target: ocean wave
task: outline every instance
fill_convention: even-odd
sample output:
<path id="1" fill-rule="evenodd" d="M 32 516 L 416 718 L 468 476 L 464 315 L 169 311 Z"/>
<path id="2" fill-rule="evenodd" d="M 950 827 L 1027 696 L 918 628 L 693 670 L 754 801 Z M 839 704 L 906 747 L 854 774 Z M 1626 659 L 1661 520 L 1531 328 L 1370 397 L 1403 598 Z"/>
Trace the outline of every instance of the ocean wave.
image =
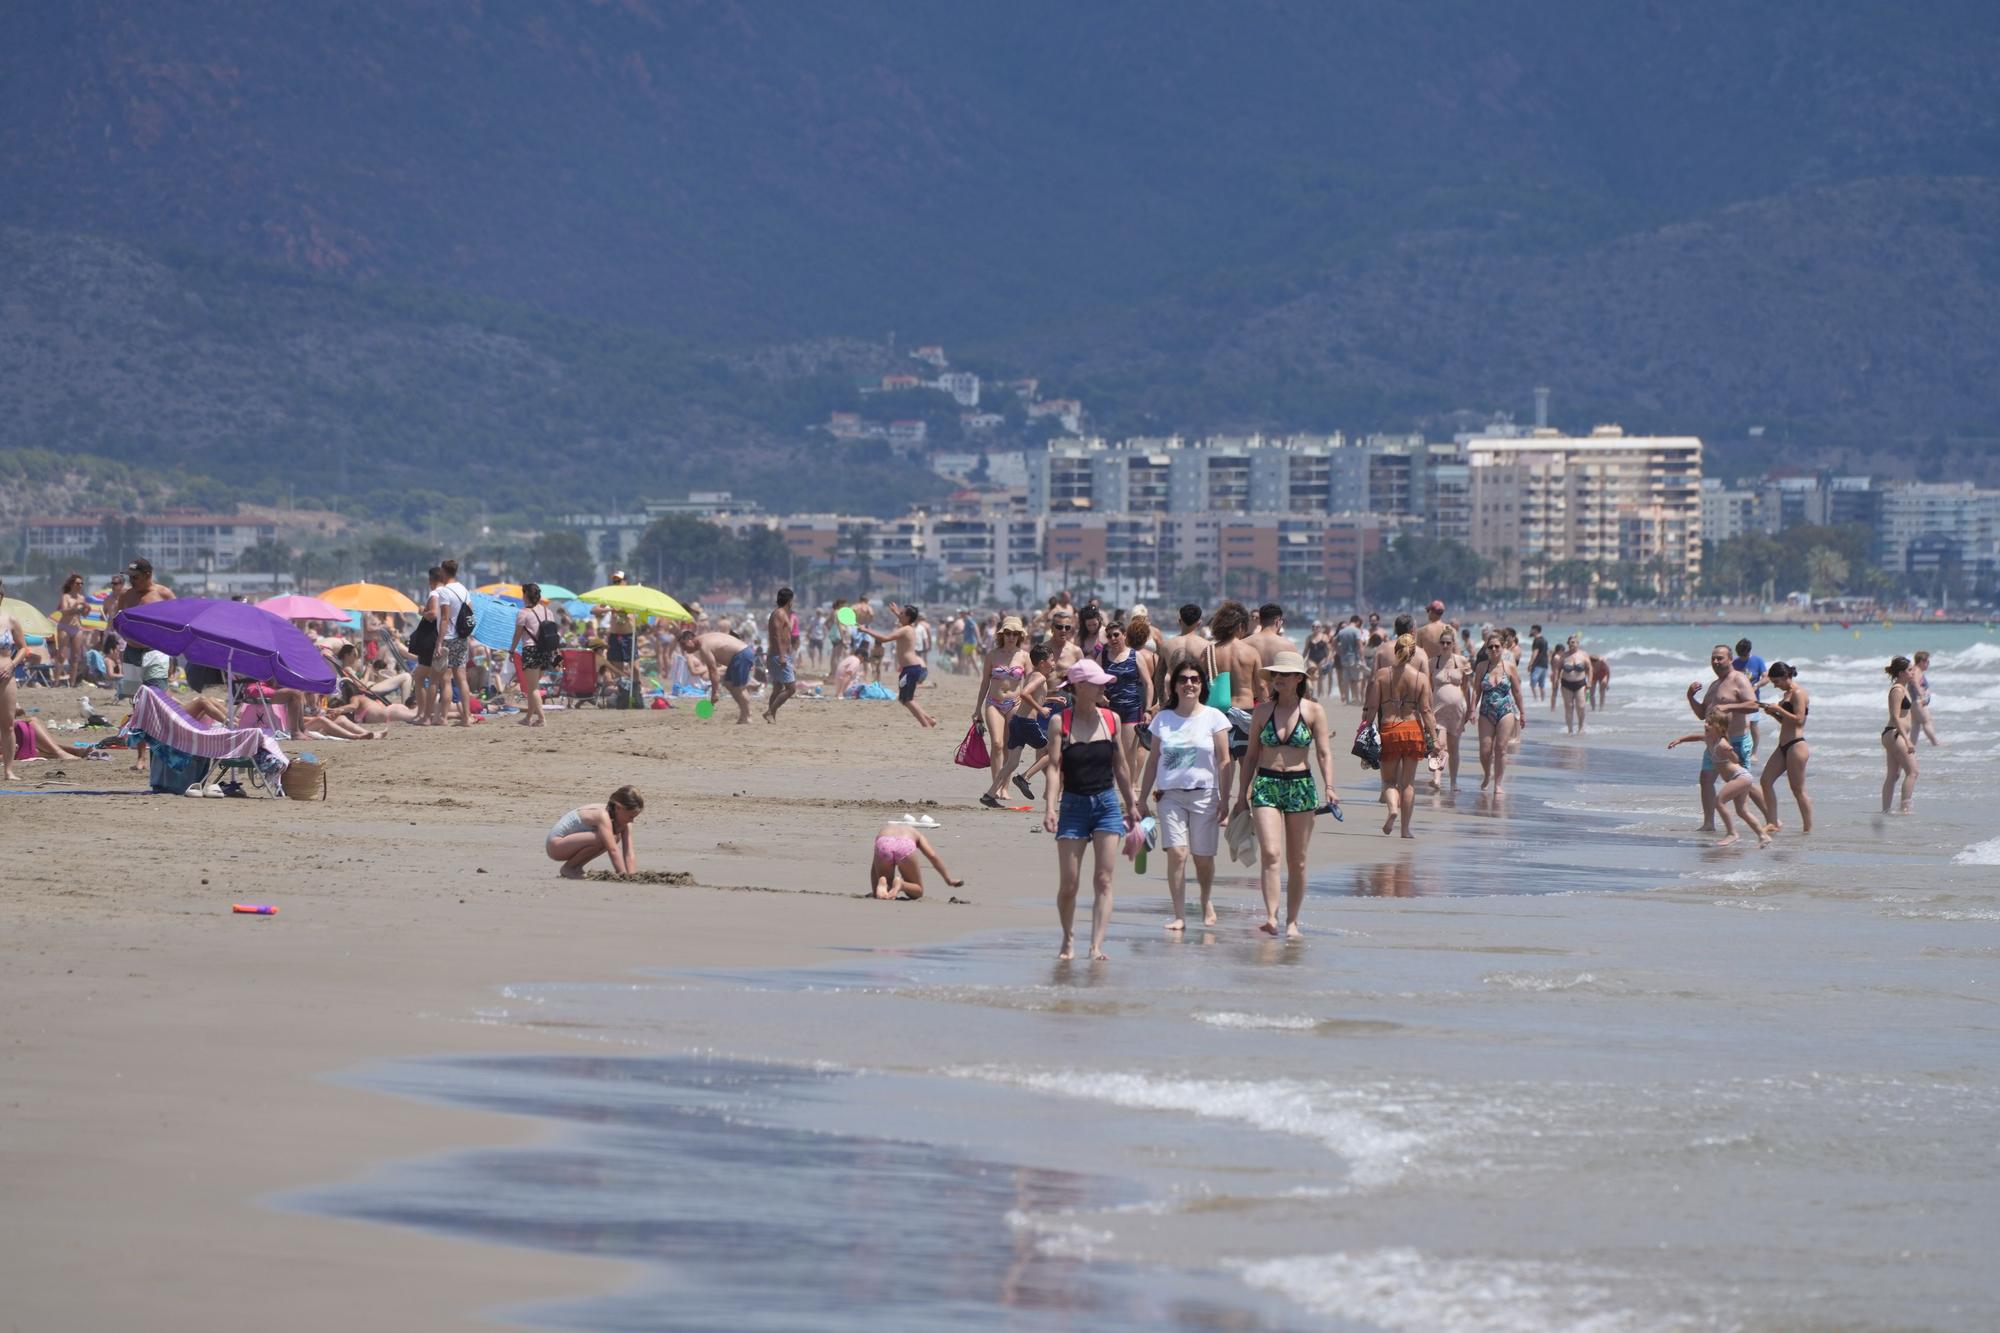
<path id="1" fill-rule="evenodd" d="M 1197 1012 L 1192 1016 L 1198 1021 L 1210 1026 L 1227 1029 L 1254 1030 L 1308 1031 L 1318 1027 L 1320 1020 L 1309 1016 L 1297 1015 L 1267 1015 L 1229 1011 Z"/>
<path id="2" fill-rule="evenodd" d="M 1963 921 L 2000 921 L 2000 909 L 1968 908 L 1939 908 L 1935 909 L 1913 908 L 1891 912 L 1887 914 L 1898 918 L 1913 920 Z"/>
<path id="3" fill-rule="evenodd" d="M 1451 1259 L 1427 1255 L 1409 1247 L 1364 1252 L 1283 1258 L 1231 1264 L 1248 1285 L 1279 1294 L 1313 1312 L 1401 1333 L 1477 1330 L 1481 1333 L 1536 1333 L 1557 1327 L 1576 1333 L 1616 1333 L 1697 1327 L 1697 1323 L 1621 1308 L 1608 1288 L 1618 1275 L 1539 1262 L 1513 1260 Z"/>
<path id="4" fill-rule="evenodd" d="M 1953 861 L 1957 864 L 1994 866 L 2000 864 L 2000 837 L 1970 845 L 1955 855 Z"/>
<path id="5" fill-rule="evenodd" d="M 1540 993 L 1566 991 L 1580 989 L 1609 989 L 1600 985 L 1596 976 L 1588 971 L 1571 975 L 1525 972 L 1494 972 L 1481 977 L 1483 983 L 1505 989 Z"/>
<path id="6" fill-rule="evenodd" d="M 1716 907 L 1763 912 L 1774 912 L 1780 910 L 1775 904 L 1748 899 L 1732 898 L 1715 900 L 1711 905 Z"/>
<path id="7" fill-rule="evenodd" d="M 1355 1186 L 1372 1189 L 1391 1184 L 1407 1171 L 1416 1152 L 1430 1141 L 1429 1136 L 1398 1127 L 1361 1107 L 1340 1102 L 1360 1103 L 1372 1096 L 1365 1090 L 1291 1080 L 1221 1080 L 1168 1078 L 1132 1072 L 1038 1071 L 989 1066 L 947 1068 L 946 1075 L 1002 1083 L 1035 1091 L 1136 1109 L 1182 1112 L 1318 1141 L 1346 1161 Z"/>

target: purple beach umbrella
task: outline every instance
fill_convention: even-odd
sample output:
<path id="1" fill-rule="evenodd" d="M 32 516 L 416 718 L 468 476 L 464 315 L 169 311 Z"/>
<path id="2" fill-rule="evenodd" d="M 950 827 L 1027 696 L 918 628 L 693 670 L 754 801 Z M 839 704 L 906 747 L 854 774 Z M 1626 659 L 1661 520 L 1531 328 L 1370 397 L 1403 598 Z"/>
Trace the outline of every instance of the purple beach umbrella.
<path id="1" fill-rule="evenodd" d="M 335 673 L 307 635 L 282 617 L 250 604 L 217 599 L 175 599 L 131 608 L 117 614 L 113 628 L 134 643 L 229 673 L 312 693 L 331 693 L 338 687 Z"/>

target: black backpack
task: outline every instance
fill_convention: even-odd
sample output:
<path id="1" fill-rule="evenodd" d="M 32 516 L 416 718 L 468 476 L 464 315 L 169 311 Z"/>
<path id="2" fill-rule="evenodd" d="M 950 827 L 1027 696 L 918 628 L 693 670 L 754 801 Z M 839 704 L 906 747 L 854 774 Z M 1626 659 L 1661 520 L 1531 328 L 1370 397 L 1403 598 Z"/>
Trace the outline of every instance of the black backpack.
<path id="1" fill-rule="evenodd" d="M 558 627 L 545 611 L 536 632 L 534 641 L 537 652 L 545 657 L 551 656 L 559 651 L 560 637 Z"/>
<path id="2" fill-rule="evenodd" d="M 469 600 L 460 603 L 455 621 L 454 636 L 459 639 L 467 639 L 471 637 L 475 624 L 475 619 Z"/>

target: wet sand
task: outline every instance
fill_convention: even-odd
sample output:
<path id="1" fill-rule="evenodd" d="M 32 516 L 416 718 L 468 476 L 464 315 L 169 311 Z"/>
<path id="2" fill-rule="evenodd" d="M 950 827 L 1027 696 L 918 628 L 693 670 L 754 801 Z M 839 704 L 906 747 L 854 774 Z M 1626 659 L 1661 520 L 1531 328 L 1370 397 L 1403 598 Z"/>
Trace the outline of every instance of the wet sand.
<path id="1" fill-rule="evenodd" d="M 980 810 L 981 775 L 949 763 L 970 711 L 973 679 L 944 676 L 924 702 L 945 724 L 924 733 L 894 704 L 795 702 L 777 727 L 696 720 L 692 711 L 556 713 L 540 732 L 499 719 L 466 731 L 397 729 L 386 743 L 308 743 L 331 766 L 328 803 L 52 795 L 6 799 L 8 871 L 0 880 L 7 960 L 0 998 L 11 1018 L 0 1051 L 0 1176 L 8 1182 L 0 1217 L 0 1328 L 473 1327 L 484 1311 L 619 1286 L 632 1270 L 603 1261 L 457 1240 L 269 1207 L 268 1196 L 359 1175 L 381 1161 L 450 1148 L 519 1143 L 535 1134 L 518 1119 L 385 1097 L 327 1077 L 371 1061 L 401 1056 L 575 1051 L 561 1030 L 477 1022 L 476 1009 L 509 980 L 613 982 L 641 967 L 805 966 L 851 946 L 907 946 L 999 929 L 1044 931 L 1054 955 L 1053 856 L 1036 814 Z M 640 869 L 691 874 L 692 885 L 560 882 L 540 848 L 558 815 L 629 781 L 649 799 L 638 833 Z M 907 905 L 864 901 L 867 844 L 881 821 L 908 808 L 938 816 L 934 840 L 967 888 Z M 1345 827 L 1322 820 L 1313 848 L 1314 873 L 1384 855 L 1364 789 Z M 143 787 L 124 759 L 31 765 L 25 787 Z M 22 702 L 54 716 L 70 695 L 28 690 Z M 1158 871 L 1126 904 L 1158 912 Z M 274 919 L 231 915 L 232 901 L 277 904 Z M 1425 812 L 1421 830 L 1433 839 L 1464 818 Z M 1356 761 L 1337 753 L 1343 784 L 1359 783 Z M 1352 710 L 1336 710 L 1336 739 L 1352 733 Z"/>

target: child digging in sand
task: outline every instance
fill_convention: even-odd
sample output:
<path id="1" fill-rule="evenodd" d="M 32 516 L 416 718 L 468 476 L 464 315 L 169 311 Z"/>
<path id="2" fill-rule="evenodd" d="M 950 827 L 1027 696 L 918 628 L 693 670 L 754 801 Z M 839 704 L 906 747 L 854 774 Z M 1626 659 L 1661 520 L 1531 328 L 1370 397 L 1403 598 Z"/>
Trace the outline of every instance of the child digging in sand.
<path id="1" fill-rule="evenodd" d="M 1668 742 L 1667 749 L 1688 742 L 1703 742 L 1713 755 L 1718 782 L 1715 801 L 1725 835 L 1717 844 L 1725 847 L 1739 840 L 1729 813 L 1729 805 L 1733 803 L 1737 814 L 1757 836 L 1759 848 L 1767 847 L 1771 841 L 1769 827 L 1748 812 L 1746 800 L 1755 801 L 1768 819 L 1770 812 L 1763 804 L 1762 794 L 1755 780 L 1742 763 L 1735 747 L 1729 740 L 1727 718 L 1723 715 L 1711 715 L 1706 721 L 1703 732 L 1684 736 Z"/>
<path id="2" fill-rule="evenodd" d="M 545 849 L 549 858 L 561 863 L 560 874 L 566 878 L 583 878 L 585 864 L 608 852 L 613 875 L 628 876 L 637 870 L 630 825 L 644 809 L 644 798 L 629 784 L 614 791 L 603 805 L 582 806 L 567 813 L 553 826 L 546 838 Z"/>
<path id="3" fill-rule="evenodd" d="M 965 881 L 953 878 L 928 839 L 910 824 L 890 823 L 883 826 L 874 839 L 869 874 L 872 896 L 884 900 L 913 901 L 922 897 L 924 891 L 917 857 L 919 853 L 931 862 L 950 888 L 963 887 Z"/>

